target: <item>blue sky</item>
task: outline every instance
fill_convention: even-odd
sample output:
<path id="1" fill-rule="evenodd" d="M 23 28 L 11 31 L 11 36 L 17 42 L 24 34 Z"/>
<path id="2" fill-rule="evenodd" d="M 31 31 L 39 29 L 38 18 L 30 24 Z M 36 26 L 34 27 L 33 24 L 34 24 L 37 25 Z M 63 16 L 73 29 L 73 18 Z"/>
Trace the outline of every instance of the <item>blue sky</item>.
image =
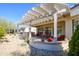
<path id="1" fill-rule="evenodd" d="M 33 3 L 24 3 L 26 4 L 22 3 L 16 3 L 18 4 L 14 3 L 13 4 L 11 3 L 7 4 L 9 3 L 5 4 L 6 3 L 2 4 L 4 3 L 1 4 L 0 2 L 0 17 L 3 18 L 4 18 L 12 22 L 15 22 L 19 21 L 24 14 L 33 7 L 39 5 L 36 3 L 37 4 Z"/>
<path id="2" fill-rule="evenodd" d="M 37 6 L 38 5 L 40 4 L 36 3 L 3 3 L 1 4 L 0 2 L 0 17 L 4 18 L 12 22 L 17 23 L 17 21 L 21 21 L 20 20 L 25 13 L 33 7 Z M 68 3 L 67 5 L 71 7 L 75 4 L 74 3 L 70 4 Z"/>

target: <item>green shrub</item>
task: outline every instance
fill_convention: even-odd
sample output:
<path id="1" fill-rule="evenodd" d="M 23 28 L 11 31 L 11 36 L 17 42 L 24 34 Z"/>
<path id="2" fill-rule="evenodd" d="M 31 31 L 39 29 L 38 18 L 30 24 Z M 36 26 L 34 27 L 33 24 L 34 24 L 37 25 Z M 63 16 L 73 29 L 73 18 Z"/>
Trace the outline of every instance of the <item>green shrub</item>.
<path id="1" fill-rule="evenodd" d="M 68 55 L 71 56 L 79 56 L 79 25 L 77 25 L 75 32 L 73 34 L 69 43 L 69 51 Z"/>
<path id="2" fill-rule="evenodd" d="M 0 27 L 0 37 L 1 39 L 4 35 L 6 33 L 4 28 L 2 27 Z"/>

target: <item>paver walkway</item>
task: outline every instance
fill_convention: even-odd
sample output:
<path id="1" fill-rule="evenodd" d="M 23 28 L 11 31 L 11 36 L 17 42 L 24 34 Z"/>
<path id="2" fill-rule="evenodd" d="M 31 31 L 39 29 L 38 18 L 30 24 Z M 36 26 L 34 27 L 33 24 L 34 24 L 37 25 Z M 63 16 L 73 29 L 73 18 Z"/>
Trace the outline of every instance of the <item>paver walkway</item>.
<path id="1" fill-rule="evenodd" d="M 27 54 L 29 50 L 30 52 L 29 47 L 24 41 L 24 40 L 19 39 L 19 36 L 17 34 L 16 36 L 12 35 L 7 35 L 6 37 L 9 42 L 6 42 L 0 43 L 0 56 L 22 56 L 27 55 Z"/>

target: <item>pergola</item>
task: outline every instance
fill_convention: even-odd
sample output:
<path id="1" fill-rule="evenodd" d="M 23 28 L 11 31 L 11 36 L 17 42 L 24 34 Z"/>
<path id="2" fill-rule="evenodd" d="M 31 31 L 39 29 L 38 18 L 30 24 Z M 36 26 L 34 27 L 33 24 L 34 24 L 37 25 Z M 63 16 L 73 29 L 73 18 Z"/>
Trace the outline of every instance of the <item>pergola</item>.
<path id="1" fill-rule="evenodd" d="M 24 24 L 36 25 L 36 24 L 47 21 L 51 20 L 54 21 L 54 37 L 56 43 L 57 40 L 57 22 L 58 18 L 62 16 L 64 14 L 70 14 L 70 10 L 68 6 L 66 4 L 54 3 L 42 3 L 38 6 L 34 7 L 25 14 L 22 20 Z M 31 36 L 30 30 L 29 32 L 30 36 L 29 34 L 30 39 L 29 37 L 30 40 L 31 38 L 30 34 Z"/>

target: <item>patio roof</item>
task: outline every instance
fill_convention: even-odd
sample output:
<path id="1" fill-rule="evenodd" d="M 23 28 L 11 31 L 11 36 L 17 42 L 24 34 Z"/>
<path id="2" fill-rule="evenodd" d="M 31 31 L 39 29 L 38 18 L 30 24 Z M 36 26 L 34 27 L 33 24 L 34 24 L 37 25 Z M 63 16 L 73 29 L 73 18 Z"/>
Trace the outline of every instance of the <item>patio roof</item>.
<path id="1" fill-rule="evenodd" d="M 38 6 L 33 8 L 26 13 L 28 14 L 25 14 L 22 20 L 25 20 L 21 22 L 25 23 L 29 23 L 27 22 L 32 21 L 33 24 L 38 23 L 44 21 L 48 21 L 49 18 L 51 20 L 53 18 L 53 14 L 57 12 L 57 11 L 62 9 L 66 9 L 66 12 L 62 13 L 59 14 L 58 17 L 62 16 L 62 14 L 69 14 L 70 13 L 70 9 L 69 8 L 66 4 L 56 3 L 42 3 Z M 52 17 L 51 18 L 51 16 L 52 16 Z M 43 19 L 45 20 L 42 20 Z M 36 21 L 33 21 L 34 20 Z M 41 20 L 41 21 L 40 22 L 40 20 Z"/>

